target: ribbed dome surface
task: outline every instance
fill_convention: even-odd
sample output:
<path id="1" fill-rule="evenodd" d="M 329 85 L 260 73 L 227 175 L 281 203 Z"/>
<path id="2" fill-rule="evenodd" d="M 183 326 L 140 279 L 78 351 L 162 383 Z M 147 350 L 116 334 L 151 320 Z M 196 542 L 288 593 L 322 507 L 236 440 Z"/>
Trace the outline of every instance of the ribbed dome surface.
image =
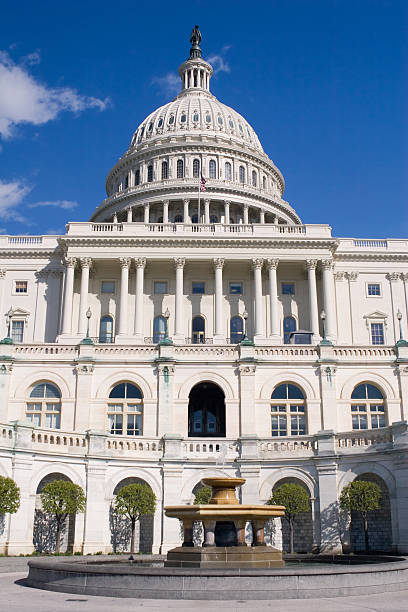
<path id="1" fill-rule="evenodd" d="M 236 111 L 220 102 L 211 94 L 202 90 L 185 90 L 172 101 L 153 111 L 140 125 L 132 137 L 130 151 L 160 136 L 167 135 L 198 135 L 207 133 L 213 135 L 223 136 L 232 141 L 239 143 L 263 153 L 263 150 L 257 135 L 249 123 Z"/>

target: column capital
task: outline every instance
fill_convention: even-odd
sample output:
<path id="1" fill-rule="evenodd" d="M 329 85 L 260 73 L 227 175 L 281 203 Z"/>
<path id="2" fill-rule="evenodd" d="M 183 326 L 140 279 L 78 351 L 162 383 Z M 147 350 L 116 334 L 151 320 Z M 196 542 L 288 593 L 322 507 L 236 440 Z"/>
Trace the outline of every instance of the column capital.
<path id="1" fill-rule="evenodd" d="M 262 269 L 263 263 L 264 262 L 263 258 L 253 258 L 252 261 L 252 268 L 253 270 L 258 269 Z"/>
<path id="2" fill-rule="evenodd" d="M 120 265 L 122 269 L 128 269 L 130 266 L 132 261 L 130 257 L 123 257 L 119 258 Z"/>
<path id="3" fill-rule="evenodd" d="M 243 207 L 244 209 L 248 209 L 249 208 L 249 204 L 247 203 L 243 203 Z"/>
<path id="4" fill-rule="evenodd" d="M 305 266 L 307 270 L 314 270 L 316 269 L 318 264 L 318 260 L 314 259 L 307 259 L 305 262 Z"/>
<path id="5" fill-rule="evenodd" d="M 346 277 L 347 279 L 347 273 L 344 271 L 337 271 L 334 273 L 334 277 L 336 281 L 343 281 Z"/>
<path id="6" fill-rule="evenodd" d="M 169 203 L 169 199 L 166 199 L 162 200 L 163 205 L 168 205 Z"/>
<path id="7" fill-rule="evenodd" d="M 224 204 L 228 206 L 230 206 L 231 202 L 230 200 L 224 200 Z"/>
<path id="8" fill-rule="evenodd" d="M 277 258 L 269 258 L 267 259 L 266 260 L 266 265 L 268 270 L 272 270 L 272 269 L 276 270 L 278 266 L 279 262 L 279 259 Z"/>
<path id="9" fill-rule="evenodd" d="M 348 280 L 352 282 L 356 281 L 358 277 L 359 273 L 358 271 L 348 271 L 350 272 L 345 272 L 345 275 Z"/>
<path id="10" fill-rule="evenodd" d="M 213 264 L 215 269 L 222 269 L 224 265 L 225 261 L 223 258 L 214 258 L 213 260 Z"/>
<path id="11" fill-rule="evenodd" d="M 333 268 L 333 260 L 331 259 L 323 259 L 325 260 L 321 260 L 321 264 L 324 270 L 332 270 Z"/>
<path id="12" fill-rule="evenodd" d="M 6 276 L 7 270 L 5 268 L 1 268 L 0 271 L 0 279 L 4 279 Z"/>
<path id="13" fill-rule="evenodd" d="M 80 264 L 82 269 L 87 268 L 91 268 L 92 266 L 92 258 L 86 257 L 81 257 L 80 260 Z"/>
<path id="14" fill-rule="evenodd" d="M 75 268 L 77 261 L 78 260 L 74 257 L 66 257 L 64 261 L 66 267 L 69 268 Z"/>
<path id="15" fill-rule="evenodd" d="M 401 273 L 401 278 L 404 282 L 408 282 L 408 273 Z"/>
<path id="16" fill-rule="evenodd" d="M 134 260 L 136 268 L 145 268 L 146 264 L 146 258 L 140 257 L 139 258 L 135 258 Z"/>
<path id="17" fill-rule="evenodd" d="M 210 204 L 210 200 L 211 199 L 208 198 L 204 199 L 204 203 L 205 205 L 209 205 Z"/>
<path id="18" fill-rule="evenodd" d="M 190 200 L 188 199 L 183 199 L 183 203 L 184 205 L 188 205 L 190 202 Z"/>
<path id="19" fill-rule="evenodd" d="M 386 273 L 386 278 L 391 282 L 395 282 L 399 280 L 400 278 L 400 273 L 396 272 Z"/>
<path id="20" fill-rule="evenodd" d="M 185 264 L 185 258 L 174 258 L 174 262 L 176 269 L 183 269 Z"/>

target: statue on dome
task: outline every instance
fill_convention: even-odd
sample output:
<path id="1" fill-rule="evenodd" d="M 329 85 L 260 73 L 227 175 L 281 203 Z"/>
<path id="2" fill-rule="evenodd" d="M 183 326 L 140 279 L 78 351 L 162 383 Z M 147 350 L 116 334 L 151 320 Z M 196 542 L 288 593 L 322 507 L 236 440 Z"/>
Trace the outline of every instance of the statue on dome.
<path id="1" fill-rule="evenodd" d="M 201 52 L 200 45 L 202 38 L 202 36 L 198 25 L 195 25 L 192 31 L 190 38 L 191 47 L 190 52 L 190 59 L 201 57 Z"/>

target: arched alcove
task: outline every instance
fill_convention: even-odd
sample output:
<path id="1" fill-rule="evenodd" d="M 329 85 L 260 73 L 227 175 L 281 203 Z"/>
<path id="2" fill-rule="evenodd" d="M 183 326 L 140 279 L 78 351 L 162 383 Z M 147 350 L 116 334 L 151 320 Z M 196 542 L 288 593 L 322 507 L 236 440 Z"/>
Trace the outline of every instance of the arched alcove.
<path id="1" fill-rule="evenodd" d="M 55 552 L 57 523 L 55 517 L 47 514 L 42 510 L 41 493 L 46 485 L 56 480 L 63 481 L 71 481 L 66 475 L 58 472 L 53 472 L 43 477 L 37 486 L 34 515 L 33 536 L 33 544 L 36 552 L 49 553 Z M 72 552 L 75 538 L 75 525 L 76 515 L 69 515 L 66 520 L 61 531 L 62 536 L 61 541 L 60 552 Z"/>
<path id="2" fill-rule="evenodd" d="M 135 477 L 127 477 L 119 482 L 116 486 L 113 492 L 114 498 L 109 509 L 109 523 L 111 535 L 111 543 L 113 552 L 122 552 L 130 550 L 131 530 L 130 520 L 126 517 L 118 514 L 114 512 L 114 505 L 115 497 L 123 487 L 132 484 L 144 484 L 151 488 L 149 484 L 141 478 Z M 136 523 L 135 542 L 136 540 L 136 552 L 144 554 L 151 554 L 153 542 L 154 515 L 144 515 Z"/>
<path id="3" fill-rule="evenodd" d="M 313 545 L 313 525 L 311 505 L 308 512 L 302 513 L 296 516 L 294 524 L 294 549 L 295 553 L 304 553 L 311 552 Z M 289 522 L 283 517 L 281 518 L 282 536 L 282 551 L 288 553 L 290 550 L 290 543 Z M 306 485 L 301 480 L 294 477 L 287 477 L 281 479 L 274 485 L 273 490 L 286 483 L 294 483 L 302 486 L 309 495 L 311 495 Z"/>
<path id="4" fill-rule="evenodd" d="M 225 396 L 223 390 L 217 385 L 211 382 L 201 382 L 192 388 L 189 395 L 188 420 L 188 432 L 189 437 L 225 437 L 226 433 L 225 408 Z"/>
<path id="5" fill-rule="evenodd" d="M 381 506 L 379 510 L 369 512 L 367 516 L 368 524 L 369 547 L 371 552 L 391 552 L 392 548 L 392 533 L 391 514 L 390 497 L 387 485 L 381 477 L 373 473 L 362 473 L 354 480 L 373 482 L 377 484 L 381 489 L 382 493 Z M 351 546 L 353 552 L 360 552 L 364 551 L 365 547 L 363 525 L 363 520 L 361 514 L 356 512 L 352 512 L 350 528 Z"/>

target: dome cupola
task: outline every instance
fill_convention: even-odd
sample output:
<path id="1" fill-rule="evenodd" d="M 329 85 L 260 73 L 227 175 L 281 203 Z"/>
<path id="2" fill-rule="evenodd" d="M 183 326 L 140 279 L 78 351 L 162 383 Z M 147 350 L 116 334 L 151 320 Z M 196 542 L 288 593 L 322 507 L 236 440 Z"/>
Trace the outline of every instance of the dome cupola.
<path id="1" fill-rule="evenodd" d="M 199 90 L 209 91 L 209 81 L 213 71 L 212 67 L 209 63 L 202 59 L 202 54 L 200 45 L 202 38 L 198 25 L 196 25 L 193 30 L 190 39 L 192 46 L 190 50 L 190 58 L 180 66 L 178 71 L 182 81 L 182 91 L 189 90 Z"/>

